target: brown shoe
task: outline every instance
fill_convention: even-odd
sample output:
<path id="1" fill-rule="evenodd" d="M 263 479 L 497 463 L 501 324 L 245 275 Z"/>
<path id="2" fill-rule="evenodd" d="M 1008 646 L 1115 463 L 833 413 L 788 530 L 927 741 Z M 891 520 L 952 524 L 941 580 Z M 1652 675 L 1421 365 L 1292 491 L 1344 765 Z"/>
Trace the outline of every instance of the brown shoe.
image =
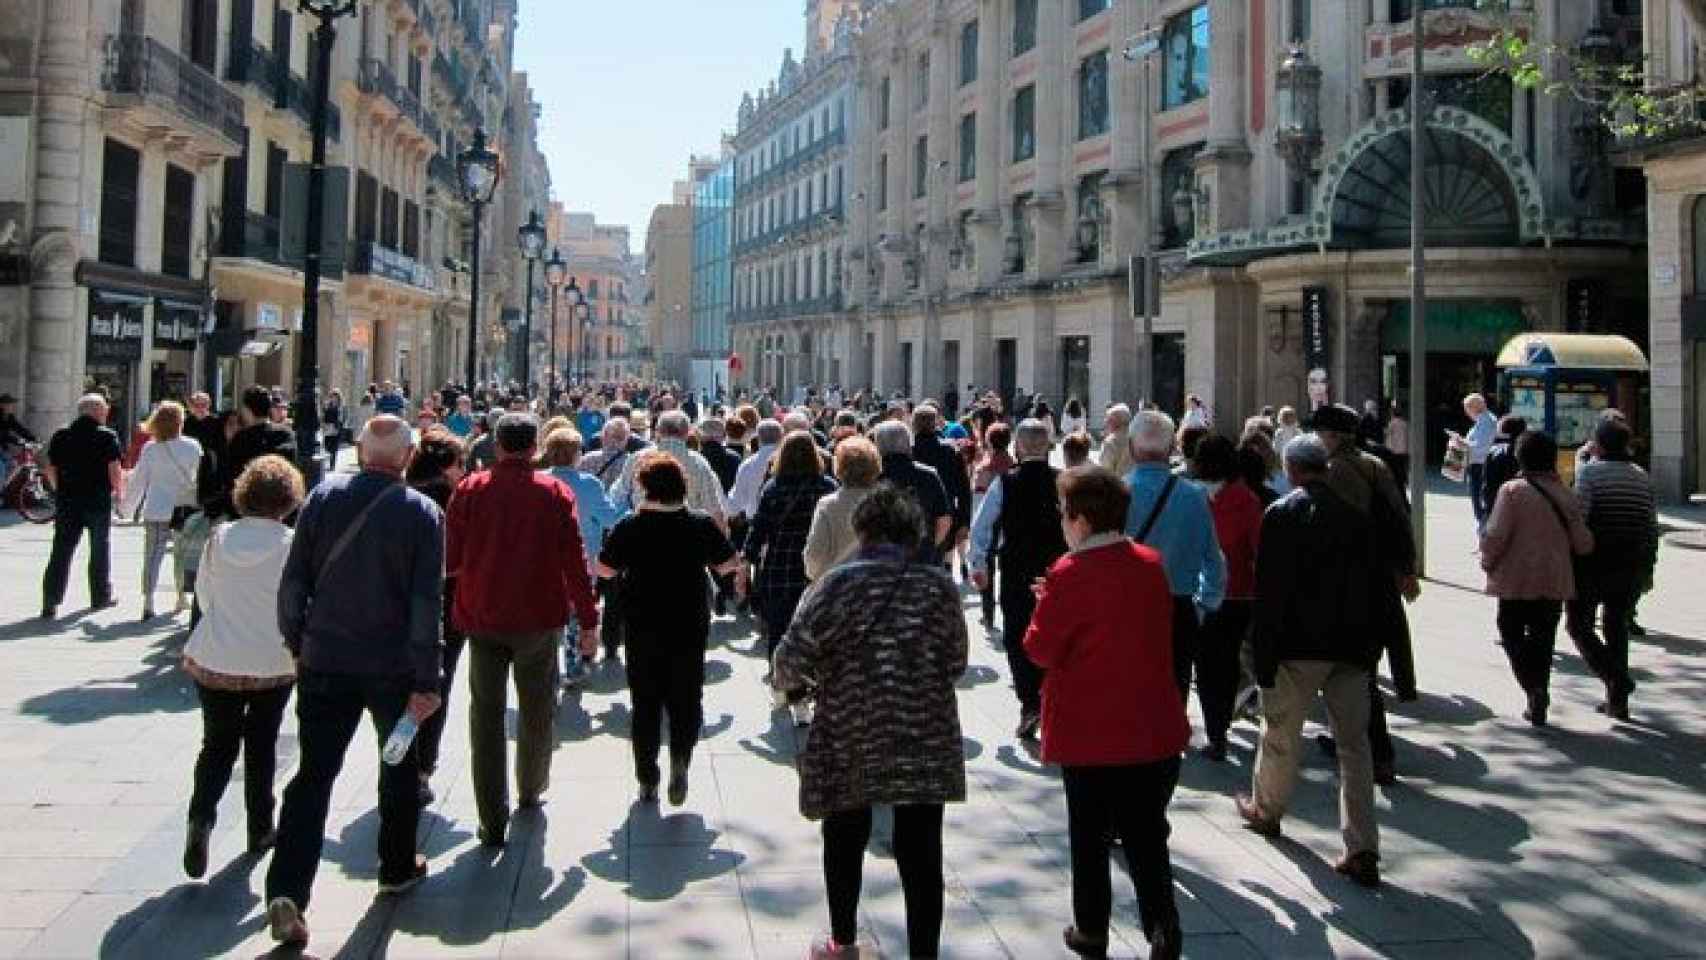
<path id="1" fill-rule="evenodd" d="M 1259 835 L 1269 839 L 1278 838 L 1281 834 L 1281 826 L 1279 820 L 1266 816 L 1252 797 L 1241 795 L 1235 798 L 1237 809 L 1244 822 L 1244 827 Z"/>
<path id="2" fill-rule="evenodd" d="M 1362 851 L 1357 853 L 1347 855 L 1333 866 L 1335 871 L 1347 877 L 1357 884 L 1366 888 L 1377 888 L 1380 884 L 1380 876 L 1378 864 L 1379 854 L 1373 851 Z"/>

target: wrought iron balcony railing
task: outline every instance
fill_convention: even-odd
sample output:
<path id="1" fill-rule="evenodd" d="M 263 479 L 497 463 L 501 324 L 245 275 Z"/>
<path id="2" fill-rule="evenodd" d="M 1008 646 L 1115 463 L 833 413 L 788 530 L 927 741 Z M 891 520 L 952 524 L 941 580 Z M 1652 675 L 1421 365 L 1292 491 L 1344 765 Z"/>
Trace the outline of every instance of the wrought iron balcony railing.
<path id="1" fill-rule="evenodd" d="M 107 36 L 101 81 L 103 89 L 111 93 L 135 96 L 146 102 L 163 106 L 183 118 L 210 128 L 237 147 L 246 142 L 247 134 L 241 98 L 223 86 L 214 75 L 155 40 L 140 34 L 120 33 Z"/>
<path id="2" fill-rule="evenodd" d="M 307 80 L 289 70 L 266 49 L 245 38 L 233 37 L 226 77 L 233 82 L 251 84 L 270 97 L 275 108 L 292 110 L 307 126 L 312 124 L 312 86 Z M 328 101 L 326 118 L 328 137 L 335 142 L 341 140 L 341 110 L 335 103 Z"/>

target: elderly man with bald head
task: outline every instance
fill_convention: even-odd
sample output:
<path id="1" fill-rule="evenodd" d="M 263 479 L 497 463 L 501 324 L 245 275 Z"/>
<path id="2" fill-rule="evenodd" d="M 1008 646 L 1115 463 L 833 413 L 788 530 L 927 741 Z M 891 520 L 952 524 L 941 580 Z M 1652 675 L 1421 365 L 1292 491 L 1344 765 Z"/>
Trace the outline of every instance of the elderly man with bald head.
<path id="1" fill-rule="evenodd" d="M 110 575 L 109 534 L 114 501 L 123 497 L 124 478 L 121 463 L 123 449 L 117 434 L 105 425 L 109 408 L 104 396 L 93 393 L 82 396 L 77 405 L 78 416 L 70 425 L 54 433 L 48 445 L 45 476 L 57 494 L 58 504 L 51 555 L 43 577 L 43 619 L 53 620 L 65 595 L 73 555 L 86 529 L 90 542 L 88 578 L 90 605 L 94 608 L 110 607 L 114 603 Z"/>
<path id="2" fill-rule="evenodd" d="M 358 440 L 359 474 L 330 473 L 303 505 L 279 588 L 278 628 L 298 665 L 299 769 L 284 795 L 276 848 L 266 880 L 267 916 L 275 940 L 302 945 L 308 936 L 305 916 L 320 855 L 331 795 L 347 749 L 366 713 L 382 738 L 409 714 L 418 725 L 439 707 L 441 597 L 445 552 L 442 514 L 433 501 L 402 482 L 415 449 L 410 425 L 397 416 L 381 414 L 368 421 Z M 425 859 L 415 852 L 419 809 L 419 752 L 410 748 L 398 764 L 382 764 L 379 773 L 379 892 L 401 894 L 425 876 Z"/>

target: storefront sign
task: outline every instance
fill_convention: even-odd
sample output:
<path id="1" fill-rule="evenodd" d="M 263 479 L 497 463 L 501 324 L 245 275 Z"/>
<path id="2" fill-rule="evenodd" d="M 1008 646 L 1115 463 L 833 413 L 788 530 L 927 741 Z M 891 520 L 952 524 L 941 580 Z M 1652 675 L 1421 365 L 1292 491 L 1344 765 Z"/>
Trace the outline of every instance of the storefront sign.
<path id="1" fill-rule="evenodd" d="M 136 362 L 141 358 L 146 300 L 138 297 L 101 291 L 91 291 L 90 298 L 86 355 L 89 362 L 112 363 Z"/>
<path id="2" fill-rule="evenodd" d="M 1329 292 L 1327 287 L 1311 286 L 1302 290 L 1302 325 L 1305 369 L 1307 373 L 1307 389 L 1311 410 L 1331 403 L 1330 371 L 1330 321 L 1327 303 Z"/>
<path id="3" fill-rule="evenodd" d="M 154 335 L 153 348 L 158 349 L 194 352 L 198 341 L 202 320 L 202 311 L 198 305 L 175 301 L 157 300 L 154 313 Z"/>

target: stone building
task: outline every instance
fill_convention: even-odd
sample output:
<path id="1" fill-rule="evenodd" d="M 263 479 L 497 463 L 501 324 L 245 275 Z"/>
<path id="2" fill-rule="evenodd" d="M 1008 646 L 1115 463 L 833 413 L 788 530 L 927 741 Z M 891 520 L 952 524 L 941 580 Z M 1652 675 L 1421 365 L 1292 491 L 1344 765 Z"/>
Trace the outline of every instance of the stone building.
<path id="1" fill-rule="evenodd" d="M 690 308 L 692 279 L 693 209 L 691 203 L 669 203 L 655 207 L 648 225 L 645 249 L 645 291 L 642 299 L 647 321 L 647 342 L 658 378 L 686 383 L 693 346 Z"/>
<path id="2" fill-rule="evenodd" d="M 844 362 L 855 350 L 851 344 L 831 342 L 852 332 L 841 319 L 851 139 L 856 131 L 853 85 L 852 4 L 829 4 L 819 1 L 808 8 L 808 55 L 802 64 L 786 51 L 778 79 L 755 98 L 746 94 L 739 108 L 734 150 L 732 314 L 734 354 L 741 359 L 736 385 L 770 387 L 789 397 L 807 384 L 837 382 L 853 375 Z M 827 46 L 818 20 L 832 5 L 837 11 L 837 28 Z"/>
<path id="3" fill-rule="evenodd" d="M 5 0 L 0 19 L 0 116 L 10 177 L 1 179 L 0 256 L 0 362 L 0 389 L 20 396 L 26 419 L 42 428 L 65 421 L 78 394 L 96 388 L 111 395 L 122 430 L 158 400 L 206 388 L 226 406 L 251 382 L 293 390 L 302 304 L 302 255 L 316 22 L 292 5 L 236 0 Z M 376 379 L 408 382 L 415 390 L 462 376 L 468 317 L 468 209 L 456 190 L 453 158 L 483 126 L 506 157 L 526 155 L 505 139 L 516 0 L 421 0 L 361 7 L 358 16 L 339 21 L 329 80 L 327 230 L 319 334 L 321 387 L 358 390 Z M 481 318 L 502 318 L 510 260 L 520 259 L 511 233 L 508 243 L 486 245 L 487 290 Z"/>
<path id="4" fill-rule="evenodd" d="M 631 303 L 630 290 L 639 288 L 641 265 L 631 254 L 629 227 L 597 223 L 592 213 L 559 212 L 550 219 L 556 224 L 552 244 L 560 248 L 569 272 L 586 300 L 582 318 L 575 318 L 566 301 L 560 302 L 558 316 L 559 356 L 571 383 L 584 380 L 613 381 L 637 375 L 638 360 L 629 341 L 643 338 L 643 331 L 636 334 L 633 326 L 639 318 Z"/>

